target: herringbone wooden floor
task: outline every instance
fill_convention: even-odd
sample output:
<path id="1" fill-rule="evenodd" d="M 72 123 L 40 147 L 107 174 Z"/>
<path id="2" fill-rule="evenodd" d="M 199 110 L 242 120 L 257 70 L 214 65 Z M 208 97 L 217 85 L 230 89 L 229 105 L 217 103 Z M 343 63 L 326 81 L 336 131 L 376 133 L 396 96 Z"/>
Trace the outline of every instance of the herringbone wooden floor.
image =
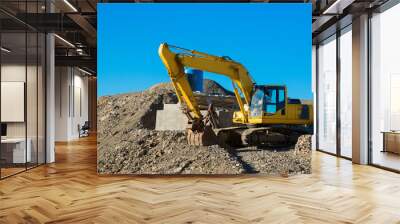
<path id="1" fill-rule="evenodd" d="M 318 152 L 313 153 L 313 174 L 290 177 L 264 177 L 260 176 L 220 177 L 135 177 L 119 176 L 99 177 L 96 172 L 96 142 L 94 137 L 80 141 L 57 145 L 57 163 L 40 167 L 7 179 L 0 181 L 0 223 L 179 223 L 387 223 L 400 223 L 400 175 L 371 167 L 352 165 L 351 162 Z"/>

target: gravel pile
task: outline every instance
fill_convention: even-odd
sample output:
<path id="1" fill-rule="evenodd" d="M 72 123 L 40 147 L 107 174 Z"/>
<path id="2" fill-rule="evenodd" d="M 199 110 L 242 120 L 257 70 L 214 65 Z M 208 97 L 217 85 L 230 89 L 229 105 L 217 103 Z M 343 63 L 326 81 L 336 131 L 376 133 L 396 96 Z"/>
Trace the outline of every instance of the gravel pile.
<path id="1" fill-rule="evenodd" d="M 224 174 L 228 170 L 235 173 L 241 173 L 242 169 L 241 164 L 237 161 L 227 152 L 216 146 L 208 147 L 190 146 L 186 144 L 186 138 L 183 132 L 175 131 L 158 131 L 142 129 L 138 129 L 130 132 L 128 138 L 124 139 L 111 150 L 104 150 L 101 154 L 99 161 L 99 172 L 104 173 L 139 174 L 189 174 L 193 173 L 204 174 Z"/>
<path id="2" fill-rule="evenodd" d="M 301 136 L 296 146 L 292 149 L 284 149 L 276 150 L 251 147 L 235 149 L 225 149 L 216 145 L 207 147 L 197 146 L 191 146 L 187 144 L 184 132 L 180 131 L 154 131 L 156 109 L 162 109 L 163 103 L 177 103 L 177 99 L 170 83 L 163 83 L 154 86 L 142 92 L 101 97 L 98 101 L 98 172 L 102 174 L 228 174 L 257 173 L 277 175 L 289 175 L 311 172 L 311 136 Z M 206 91 L 215 92 L 222 92 L 226 90 L 210 89 Z M 219 88 L 219 84 L 207 85 Z"/>

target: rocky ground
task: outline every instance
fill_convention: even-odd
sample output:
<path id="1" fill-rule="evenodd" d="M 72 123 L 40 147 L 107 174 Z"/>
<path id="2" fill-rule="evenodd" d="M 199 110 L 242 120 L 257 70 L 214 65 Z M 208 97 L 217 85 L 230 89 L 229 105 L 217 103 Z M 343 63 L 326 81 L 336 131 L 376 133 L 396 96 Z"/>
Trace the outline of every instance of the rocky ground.
<path id="1" fill-rule="evenodd" d="M 105 174 L 230 174 L 257 173 L 277 175 L 289 175 L 311 172 L 311 136 L 301 136 L 295 148 L 275 150 L 251 147 L 232 149 L 226 149 L 216 145 L 207 147 L 187 145 L 184 131 L 154 131 L 156 110 L 162 108 L 163 103 L 176 103 L 177 99 L 171 85 L 166 82 L 152 87 L 142 92 L 101 97 L 98 101 L 98 172 Z M 227 93 L 228 91 L 221 88 L 218 84 L 208 80 L 204 89 L 210 93 Z"/>

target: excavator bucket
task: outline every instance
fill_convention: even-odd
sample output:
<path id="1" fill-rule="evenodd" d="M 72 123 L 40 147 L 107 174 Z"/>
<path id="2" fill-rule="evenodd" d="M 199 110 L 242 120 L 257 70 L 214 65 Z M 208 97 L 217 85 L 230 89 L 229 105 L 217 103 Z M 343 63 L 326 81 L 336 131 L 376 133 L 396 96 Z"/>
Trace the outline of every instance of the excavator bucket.
<path id="1" fill-rule="evenodd" d="M 189 145 L 206 146 L 217 144 L 217 137 L 215 131 L 214 133 L 214 128 L 218 128 L 219 126 L 218 116 L 214 109 L 213 105 L 211 103 L 208 108 L 207 115 L 202 119 L 189 125 L 187 129 L 187 137 L 188 143 Z"/>
<path id="2" fill-rule="evenodd" d="M 210 126 L 206 126 L 203 131 L 195 131 L 191 129 L 187 129 L 187 137 L 188 143 L 189 145 L 204 146 L 208 146 L 212 145 L 217 144 L 217 138 L 213 130 Z"/>

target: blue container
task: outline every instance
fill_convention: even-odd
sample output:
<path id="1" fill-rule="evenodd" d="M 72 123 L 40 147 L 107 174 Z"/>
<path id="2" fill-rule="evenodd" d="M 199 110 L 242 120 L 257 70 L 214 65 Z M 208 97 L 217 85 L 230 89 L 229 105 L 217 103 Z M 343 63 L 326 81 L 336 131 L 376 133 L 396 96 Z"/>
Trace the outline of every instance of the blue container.
<path id="1" fill-rule="evenodd" d="M 203 92 L 203 72 L 202 70 L 192 69 L 185 69 L 185 72 L 188 78 L 189 83 L 191 87 L 194 92 Z"/>

